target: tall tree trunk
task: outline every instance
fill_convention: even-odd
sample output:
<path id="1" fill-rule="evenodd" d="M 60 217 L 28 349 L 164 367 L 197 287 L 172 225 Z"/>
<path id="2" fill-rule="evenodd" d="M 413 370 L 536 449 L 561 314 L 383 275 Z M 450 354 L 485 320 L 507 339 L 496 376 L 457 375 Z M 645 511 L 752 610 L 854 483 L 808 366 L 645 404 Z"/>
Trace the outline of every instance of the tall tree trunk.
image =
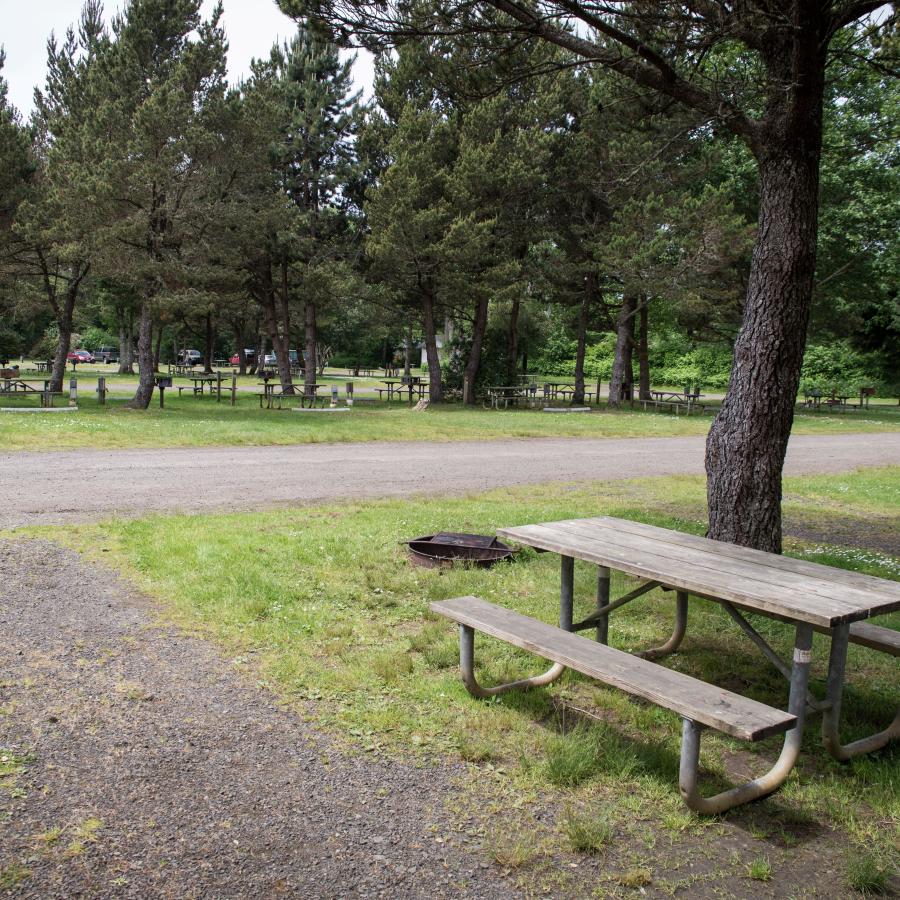
<path id="1" fill-rule="evenodd" d="M 243 323 L 235 320 L 231 322 L 237 350 L 239 371 L 240 376 L 246 375 L 247 369 L 247 361 L 245 349 L 245 335 Z"/>
<path id="2" fill-rule="evenodd" d="M 651 400 L 650 389 L 650 379 L 648 333 L 648 298 L 646 294 L 641 294 L 639 301 L 638 334 L 639 382 L 639 390 L 638 395 L 641 400 Z"/>
<path id="3" fill-rule="evenodd" d="M 278 298 L 272 278 L 271 263 L 267 261 L 263 276 L 263 285 L 258 297 L 262 309 L 265 328 L 273 348 L 280 383 L 283 393 L 290 395 L 294 393 L 288 348 L 290 338 L 287 333 L 282 334 L 282 328 L 288 329 L 289 322 L 279 323 L 279 319 L 283 319 L 284 313 L 283 299 Z M 263 365 L 264 353 L 258 360 L 258 367 Z"/>
<path id="4" fill-rule="evenodd" d="M 317 372 L 317 358 L 316 347 L 317 333 L 316 310 L 313 301 L 307 300 L 305 304 L 305 342 L 304 353 L 305 357 L 304 372 L 305 392 L 311 393 L 316 382 Z"/>
<path id="5" fill-rule="evenodd" d="M 521 300 L 518 294 L 513 299 L 511 307 L 507 343 L 507 379 L 510 386 L 516 384 L 519 347 L 519 332 L 518 328 Z"/>
<path id="6" fill-rule="evenodd" d="M 810 309 L 816 257 L 819 158 L 818 141 L 800 139 L 794 147 L 769 143 L 759 161 L 760 187 L 759 227 L 751 265 L 746 305 L 741 329 L 736 342 L 729 390 L 708 435 L 706 449 L 709 537 L 772 552 L 781 552 L 782 529 L 781 512 L 782 468 L 792 425 Z"/>
<path id="7" fill-rule="evenodd" d="M 429 401 L 434 403 L 443 402 L 443 394 L 442 375 L 436 337 L 435 308 L 433 290 L 427 285 L 423 290 L 422 295 L 423 323 L 424 338 L 429 375 Z"/>
<path id="8" fill-rule="evenodd" d="M 71 284 L 65 294 L 62 305 L 58 307 L 57 321 L 58 335 L 56 354 L 54 358 L 49 387 L 53 391 L 61 391 L 65 377 L 67 361 L 67 356 L 70 351 L 74 307 L 78 290 L 77 284 L 73 290 Z"/>
<path id="9" fill-rule="evenodd" d="M 155 384 L 153 368 L 152 321 L 152 308 L 153 302 L 151 298 L 145 298 L 141 305 L 138 335 L 138 361 L 139 381 L 137 390 L 134 396 L 127 406 L 134 409 L 146 409 L 149 405 L 153 395 Z"/>
<path id="10" fill-rule="evenodd" d="M 283 392 L 290 395 L 294 394 L 290 355 L 290 318 L 288 265 L 286 260 L 282 260 L 281 267 L 281 289 L 278 299 L 278 305 L 281 327 L 273 336 L 273 348 L 275 353 L 279 376 Z"/>
<path id="11" fill-rule="evenodd" d="M 209 374 L 212 372 L 215 342 L 215 330 L 213 320 L 212 312 L 208 311 L 205 317 L 204 354 L 204 373 Z"/>
<path id="12" fill-rule="evenodd" d="M 608 402 L 610 406 L 617 407 L 633 399 L 633 358 L 636 300 L 635 296 L 626 294 L 623 299 L 617 323 L 617 335 L 615 353 L 609 387 Z"/>
<path id="13" fill-rule="evenodd" d="M 156 335 L 153 356 L 153 373 L 159 373 L 159 364 L 161 351 L 162 339 L 164 327 L 160 321 Z"/>
<path id="14" fill-rule="evenodd" d="M 61 391 L 64 382 L 67 362 L 67 356 L 70 351 L 74 311 L 81 283 L 89 269 L 89 265 L 80 265 L 70 273 L 61 306 L 59 302 L 57 282 L 51 275 L 43 255 L 38 255 L 44 275 L 44 284 L 48 299 L 54 312 L 58 331 L 57 349 L 50 375 L 50 390 Z"/>
<path id="15" fill-rule="evenodd" d="M 475 392 L 475 386 L 480 367 L 483 343 L 487 326 L 489 298 L 486 294 L 478 299 L 472 338 L 472 343 L 464 374 L 464 394 L 468 404 L 474 405 L 476 401 Z"/>
<path id="16" fill-rule="evenodd" d="M 411 361 L 413 342 L 412 326 L 408 323 L 404 343 L 404 375 L 408 378 L 411 374 Z"/>
<path id="17" fill-rule="evenodd" d="M 119 330 L 120 340 L 119 363 L 118 374 L 134 374 L 133 366 L 134 348 L 134 310 L 130 308 L 122 308 Z"/>
<path id="18" fill-rule="evenodd" d="M 594 291 L 595 276 L 591 271 L 585 278 L 584 290 L 580 307 L 577 332 L 577 341 L 574 390 L 572 398 L 572 405 L 583 405 L 585 394 L 584 366 L 589 310 Z"/>

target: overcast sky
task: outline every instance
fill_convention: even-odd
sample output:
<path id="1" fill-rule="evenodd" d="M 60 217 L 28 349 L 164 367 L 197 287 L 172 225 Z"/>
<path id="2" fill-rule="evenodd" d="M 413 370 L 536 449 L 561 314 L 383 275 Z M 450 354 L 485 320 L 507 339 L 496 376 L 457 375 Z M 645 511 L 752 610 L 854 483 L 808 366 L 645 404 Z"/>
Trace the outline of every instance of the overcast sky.
<path id="1" fill-rule="evenodd" d="M 46 41 L 53 30 L 61 38 L 69 25 L 78 21 L 83 0 L 0 0 L 0 40 L 6 52 L 6 64 L 2 72 L 9 85 L 9 100 L 27 117 L 31 110 L 34 86 L 43 84 L 46 70 Z M 248 72 L 250 58 L 266 56 L 275 39 L 285 39 L 294 33 L 294 23 L 279 11 L 274 0 L 224 0 L 224 24 L 229 44 L 228 60 L 229 79 L 235 81 Z M 371 80 L 371 61 L 361 53 L 354 71 L 358 87 L 364 88 L 368 96 Z M 123 5 L 123 0 L 105 0 L 104 5 L 108 18 Z M 215 0 L 204 0 L 203 9 L 208 14 Z"/>

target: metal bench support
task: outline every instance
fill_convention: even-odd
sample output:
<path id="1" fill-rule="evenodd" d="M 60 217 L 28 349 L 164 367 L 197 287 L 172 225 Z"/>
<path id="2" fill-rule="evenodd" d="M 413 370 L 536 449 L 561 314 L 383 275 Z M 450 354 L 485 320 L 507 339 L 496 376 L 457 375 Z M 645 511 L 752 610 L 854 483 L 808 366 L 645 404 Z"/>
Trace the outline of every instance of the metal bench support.
<path id="1" fill-rule="evenodd" d="M 825 747 L 836 760 L 846 762 L 859 755 L 879 750 L 895 739 L 900 739 L 900 708 L 889 726 L 882 731 L 845 745 L 841 744 L 839 734 L 840 717 L 849 635 L 849 624 L 834 626 L 832 633 L 826 697 L 828 705 L 824 712 L 822 726 L 822 736 Z"/>
<path id="2" fill-rule="evenodd" d="M 679 782 L 681 793 L 689 808 L 704 815 L 716 815 L 737 806 L 769 795 L 784 783 L 796 763 L 800 751 L 807 706 L 807 693 L 813 632 L 811 625 L 799 623 L 796 629 L 788 711 L 797 717 L 797 725 L 786 733 L 782 751 L 773 768 L 763 776 L 708 798 L 700 796 L 698 784 L 700 739 L 703 726 L 689 719 L 684 719 L 683 724 Z"/>
<path id="3" fill-rule="evenodd" d="M 566 667 L 559 663 L 554 663 L 545 673 L 492 687 L 481 687 L 474 674 L 474 628 L 459 624 L 460 642 L 460 665 L 462 680 L 469 693 L 478 698 L 487 698 L 514 690 L 525 689 L 549 685 L 562 675 Z M 572 632 L 574 583 L 574 561 L 573 557 L 561 556 L 561 585 L 560 628 Z"/>

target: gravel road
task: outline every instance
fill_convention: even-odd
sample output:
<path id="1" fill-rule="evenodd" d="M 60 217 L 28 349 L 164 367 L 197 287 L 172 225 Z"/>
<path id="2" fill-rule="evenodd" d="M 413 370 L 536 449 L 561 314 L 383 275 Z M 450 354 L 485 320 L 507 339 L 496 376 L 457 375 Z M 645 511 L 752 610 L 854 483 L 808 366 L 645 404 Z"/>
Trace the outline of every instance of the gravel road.
<path id="1" fill-rule="evenodd" d="M 273 447 L 205 448 L 147 450 L 24 452 L 0 454 L 0 506 L 6 527 L 91 521 L 112 516 L 137 517 L 150 512 L 232 510 L 365 497 L 460 494 L 513 485 L 619 479 L 668 474 L 699 474 L 703 472 L 704 437 L 615 439 L 527 439 L 481 442 L 320 444 Z M 861 467 L 900 464 L 900 433 L 792 436 L 786 463 L 786 474 L 841 472 Z"/>
<path id="2" fill-rule="evenodd" d="M 423 766 L 368 755 L 348 756 L 264 690 L 202 640 L 158 623 L 154 604 L 108 570 L 87 565 L 75 554 L 47 542 L 0 542 L 0 760 L 4 769 L 24 758 L 24 768 L 0 789 L 0 887 L 24 898 L 215 898 L 448 897 L 507 898 L 520 894 L 484 851 L 464 812 L 455 816 L 463 831 L 454 829 L 445 808 L 448 799 L 466 808 L 453 782 L 464 775 L 461 765 Z"/>

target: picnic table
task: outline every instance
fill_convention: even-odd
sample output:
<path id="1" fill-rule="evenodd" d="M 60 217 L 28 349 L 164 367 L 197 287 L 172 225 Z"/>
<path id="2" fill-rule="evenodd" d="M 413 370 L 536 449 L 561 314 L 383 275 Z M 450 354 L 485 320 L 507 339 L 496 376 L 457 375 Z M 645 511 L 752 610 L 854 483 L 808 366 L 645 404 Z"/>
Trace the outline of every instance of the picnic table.
<path id="1" fill-rule="evenodd" d="M 215 374 L 206 374 L 202 375 L 190 374 L 186 377 L 192 382 L 192 386 L 183 385 L 177 386 L 180 395 L 184 390 L 190 390 L 194 396 L 203 396 L 206 387 L 209 386 L 209 396 L 212 397 L 215 393 L 213 389 L 215 386 L 219 393 L 221 392 L 222 376 L 220 372 Z"/>
<path id="2" fill-rule="evenodd" d="M 267 379 L 258 383 L 264 390 L 259 394 L 261 410 L 265 402 L 266 408 L 270 409 L 276 406 L 281 409 L 284 401 L 299 400 L 301 407 L 305 407 L 308 403 L 311 408 L 320 400 L 325 403 L 324 399 L 318 396 L 318 390 L 329 386 L 328 384 L 294 385 L 292 394 L 285 394 L 281 389 L 280 381 Z"/>
<path id="3" fill-rule="evenodd" d="M 424 383 L 420 376 L 410 376 L 397 379 L 386 379 L 381 382 L 386 388 L 375 388 L 380 396 L 386 394 L 388 403 L 396 397 L 403 399 L 403 393 L 408 391 L 408 400 L 411 404 L 414 393 L 419 400 L 424 399 L 425 395 L 429 388 L 428 384 Z"/>
<path id="4" fill-rule="evenodd" d="M 651 406 L 659 409 L 672 410 L 677 414 L 683 409 L 688 416 L 693 410 L 705 411 L 705 406 L 699 402 L 703 396 L 700 392 L 699 384 L 692 388 L 689 384 L 681 391 L 650 390 L 651 400 L 644 399 L 640 401 L 644 410 Z"/>
<path id="5" fill-rule="evenodd" d="M 42 388 L 20 379 L 5 377 L 0 380 L 0 397 L 27 398 L 37 398 L 41 407 L 46 408 L 52 408 L 55 397 L 64 395 L 64 391 L 49 391 L 50 380 L 42 381 Z"/>
<path id="6" fill-rule="evenodd" d="M 431 605 L 434 611 L 460 623 L 462 679 L 471 693 L 481 697 L 552 683 L 569 667 L 677 713 L 683 718 L 680 788 L 688 807 L 705 814 L 715 814 L 774 792 L 785 781 L 798 758 L 807 716 L 821 713 L 823 745 L 841 762 L 879 749 L 900 736 L 900 711 L 885 730 L 845 745 L 838 736 L 849 642 L 900 657 L 900 632 L 865 621 L 900 609 L 900 583 L 620 519 L 601 517 L 499 529 L 501 539 L 561 555 L 560 628 L 552 626 L 470 596 Z M 654 662 L 678 649 L 687 630 L 690 595 L 720 603 L 737 626 L 790 685 L 787 709 L 782 711 L 667 668 Z M 749 741 L 784 732 L 784 746 L 778 761 L 767 774 L 709 798 L 701 797 L 698 785 L 700 735 L 705 726 Z M 607 647 L 610 613 L 659 587 L 677 592 L 673 634 L 662 645 L 633 655 Z M 473 630 L 479 630 L 540 655 L 555 663 L 542 675 L 484 689 L 474 678 Z M 573 623 L 574 563 L 576 558 L 598 566 L 596 607 L 588 617 Z M 793 625 L 795 634 L 792 659 L 783 660 L 745 615 L 747 610 Z M 818 701 L 807 691 L 814 629 L 831 636 L 825 701 Z M 637 587 L 613 601 L 610 596 L 611 568 L 641 581 Z M 595 641 L 578 636 L 576 632 L 595 629 Z"/>
<path id="7" fill-rule="evenodd" d="M 529 383 L 511 386 L 496 386 L 488 387 L 484 404 L 485 408 L 506 409 L 509 405 L 518 406 L 520 401 L 533 406 L 537 401 L 537 385 Z"/>

